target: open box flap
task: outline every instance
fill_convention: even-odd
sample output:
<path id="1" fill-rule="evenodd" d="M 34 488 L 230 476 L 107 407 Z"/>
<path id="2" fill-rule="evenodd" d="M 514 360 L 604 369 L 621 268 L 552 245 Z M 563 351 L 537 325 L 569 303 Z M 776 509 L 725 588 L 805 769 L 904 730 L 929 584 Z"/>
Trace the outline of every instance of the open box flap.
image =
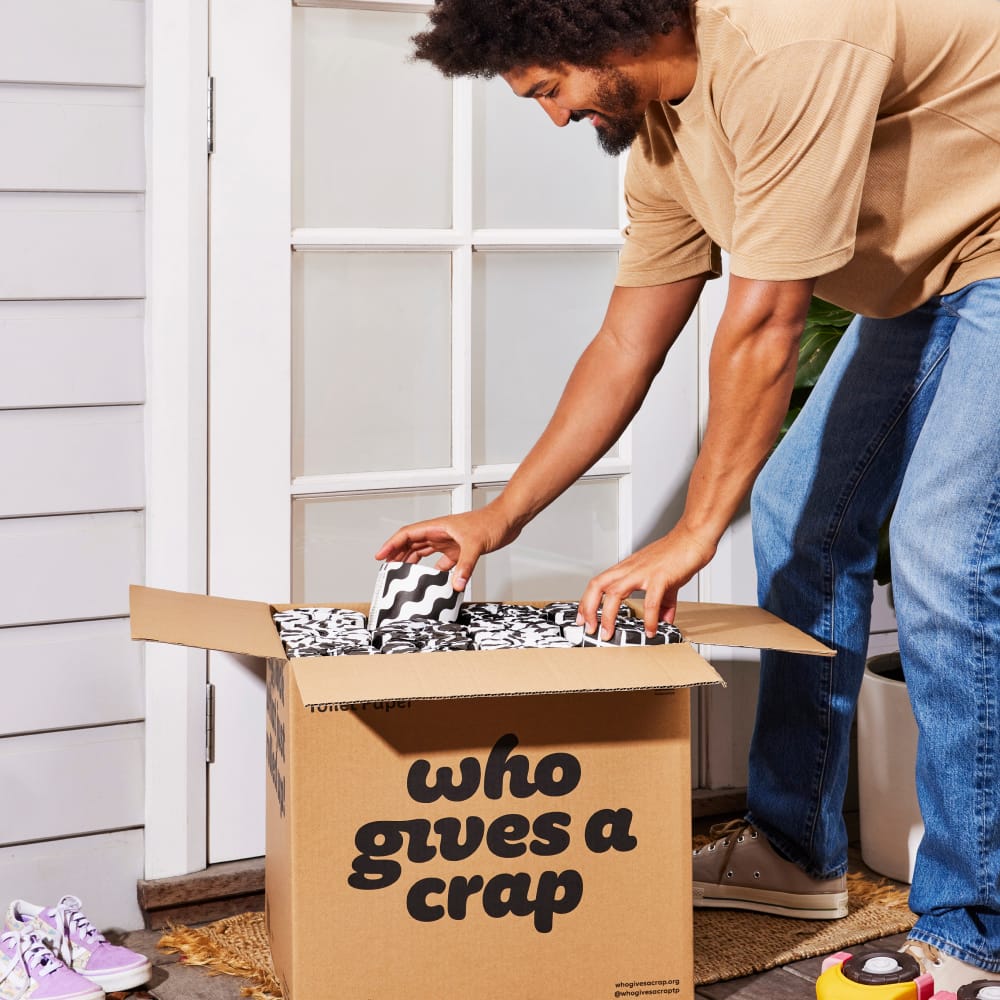
<path id="1" fill-rule="evenodd" d="M 260 657 L 284 657 L 284 651 L 273 624 L 269 604 L 192 594 L 132 585 L 130 591 L 131 635 L 133 639 L 145 639 L 197 648 L 225 651 Z"/>
<path id="2" fill-rule="evenodd" d="M 344 656 L 321 658 L 294 658 L 289 661 L 305 706 L 334 703 L 351 704 L 400 700 L 427 700 L 562 693 L 658 690 L 724 683 L 715 670 L 686 643 L 662 646 L 574 649 L 524 649 L 458 652 L 430 656 L 421 653 L 386 656 Z"/>
<path id="3" fill-rule="evenodd" d="M 678 602 L 675 622 L 686 641 L 723 646 L 771 649 L 829 657 L 835 655 L 835 651 L 770 613 L 758 607 L 695 602 Z M 637 610 L 641 615 L 641 603 Z"/>

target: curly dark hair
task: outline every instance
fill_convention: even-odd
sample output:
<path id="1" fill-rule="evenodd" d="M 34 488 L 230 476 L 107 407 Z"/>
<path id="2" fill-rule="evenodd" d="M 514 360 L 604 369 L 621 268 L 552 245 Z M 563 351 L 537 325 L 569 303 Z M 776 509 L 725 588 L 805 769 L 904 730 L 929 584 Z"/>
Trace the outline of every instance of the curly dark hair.
<path id="1" fill-rule="evenodd" d="M 431 27 L 413 37 L 415 58 L 430 61 L 445 75 L 489 77 L 534 65 L 554 68 L 569 65 L 598 69 L 612 51 L 621 50 L 638 55 L 648 48 L 655 33 L 666 33 L 688 20 L 691 0 L 436 0 L 429 16 Z"/>

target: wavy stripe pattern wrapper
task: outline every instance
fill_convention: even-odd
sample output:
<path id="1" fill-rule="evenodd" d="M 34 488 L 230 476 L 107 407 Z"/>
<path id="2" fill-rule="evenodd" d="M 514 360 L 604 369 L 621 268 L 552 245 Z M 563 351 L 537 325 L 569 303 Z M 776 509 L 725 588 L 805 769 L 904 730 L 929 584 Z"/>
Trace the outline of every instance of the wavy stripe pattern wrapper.
<path id="1" fill-rule="evenodd" d="M 377 577 L 368 620 L 368 627 L 373 631 L 386 623 L 422 617 L 444 622 L 456 622 L 464 595 L 452 588 L 449 573 L 417 564 L 385 562 L 380 567 Z"/>

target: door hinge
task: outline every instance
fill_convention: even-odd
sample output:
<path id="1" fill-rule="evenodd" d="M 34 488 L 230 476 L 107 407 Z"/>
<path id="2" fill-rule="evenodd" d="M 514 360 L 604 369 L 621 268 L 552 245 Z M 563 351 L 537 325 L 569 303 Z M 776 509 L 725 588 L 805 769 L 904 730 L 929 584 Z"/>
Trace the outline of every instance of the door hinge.
<path id="1" fill-rule="evenodd" d="M 207 152 L 209 156 L 214 152 L 215 144 L 215 96 L 214 77 L 208 77 L 207 96 Z"/>
<path id="2" fill-rule="evenodd" d="M 205 745 L 206 761 L 209 765 L 215 762 L 215 684 L 207 683 L 206 688 L 206 706 L 205 729 L 206 740 Z"/>

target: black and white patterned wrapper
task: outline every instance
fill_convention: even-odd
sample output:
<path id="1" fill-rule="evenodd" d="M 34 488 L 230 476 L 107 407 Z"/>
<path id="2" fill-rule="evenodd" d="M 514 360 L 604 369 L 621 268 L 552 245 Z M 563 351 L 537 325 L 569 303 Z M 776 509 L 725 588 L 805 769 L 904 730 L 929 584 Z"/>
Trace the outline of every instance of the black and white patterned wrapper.
<path id="1" fill-rule="evenodd" d="M 477 634 L 475 638 L 475 648 L 479 650 L 507 649 L 518 648 L 522 647 L 522 644 L 517 637 L 509 633 L 501 633 L 491 632 Z"/>
<path id="2" fill-rule="evenodd" d="M 440 652 L 468 650 L 474 648 L 472 636 L 466 626 L 456 623 L 442 622 L 429 619 L 416 619 L 386 623 L 373 633 L 373 644 L 384 652 Z"/>
<path id="3" fill-rule="evenodd" d="M 621 620 L 616 620 L 616 627 L 611 637 L 607 639 L 600 638 L 600 627 L 595 634 L 586 634 L 584 626 L 565 626 L 564 635 L 576 645 L 606 647 L 657 645 L 671 644 L 684 641 L 681 633 L 675 626 L 664 623 L 660 623 L 653 637 L 647 636 L 641 621 L 633 619 L 631 623 L 622 624 Z"/>
<path id="4" fill-rule="evenodd" d="M 377 577 L 368 620 L 369 629 L 375 630 L 389 622 L 422 617 L 444 622 L 456 622 L 464 595 L 452 587 L 449 573 L 417 564 L 386 562 L 381 565 Z"/>
<path id="5" fill-rule="evenodd" d="M 369 653 L 373 651 L 371 634 L 365 627 L 365 618 L 362 613 L 338 608 L 299 608 L 274 613 L 273 619 L 278 629 L 280 638 L 289 657 L 337 656 L 346 654 Z"/>
<path id="6" fill-rule="evenodd" d="M 306 642 L 286 645 L 286 653 L 290 658 L 301 657 L 327 657 L 345 655 L 371 654 L 379 652 L 369 644 L 349 641 L 319 640 L 311 643 Z"/>
<path id="7" fill-rule="evenodd" d="M 646 637 L 642 623 L 624 605 L 615 619 L 615 633 L 607 640 L 585 634 L 584 627 L 575 625 L 579 605 L 563 601 L 540 608 L 520 604 L 472 603 L 459 607 L 461 596 L 453 593 L 446 573 L 427 571 L 415 575 L 421 578 L 434 574 L 437 586 L 446 586 L 449 620 L 438 617 L 441 610 L 430 588 L 422 588 L 423 600 L 412 600 L 413 589 L 393 588 L 391 580 L 380 592 L 395 599 L 388 604 L 389 616 L 369 632 L 362 613 L 333 608 L 303 608 L 274 614 L 288 657 L 388 654 L 524 648 L 559 648 L 604 646 L 659 645 L 684 641 L 680 631 L 672 625 L 661 623 L 654 637 Z M 389 567 L 406 567 L 405 578 L 412 576 L 410 564 L 385 564 Z M 391 618 L 402 610 L 407 617 Z"/>
<path id="8" fill-rule="evenodd" d="M 303 607 L 273 613 L 273 618 L 281 631 L 298 627 L 326 626 L 330 628 L 366 628 L 365 616 L 360 612 L 337 608 L 315 608 Z"/>
<path id="9" fill-rule="evenodd" d="M 545 606 L 543 610 L 546 617 L 555 624 L 559 626 L 570 625 L 574 625 L 578 611 L 578 604 L 574 602 L 557 602 Z"/>

